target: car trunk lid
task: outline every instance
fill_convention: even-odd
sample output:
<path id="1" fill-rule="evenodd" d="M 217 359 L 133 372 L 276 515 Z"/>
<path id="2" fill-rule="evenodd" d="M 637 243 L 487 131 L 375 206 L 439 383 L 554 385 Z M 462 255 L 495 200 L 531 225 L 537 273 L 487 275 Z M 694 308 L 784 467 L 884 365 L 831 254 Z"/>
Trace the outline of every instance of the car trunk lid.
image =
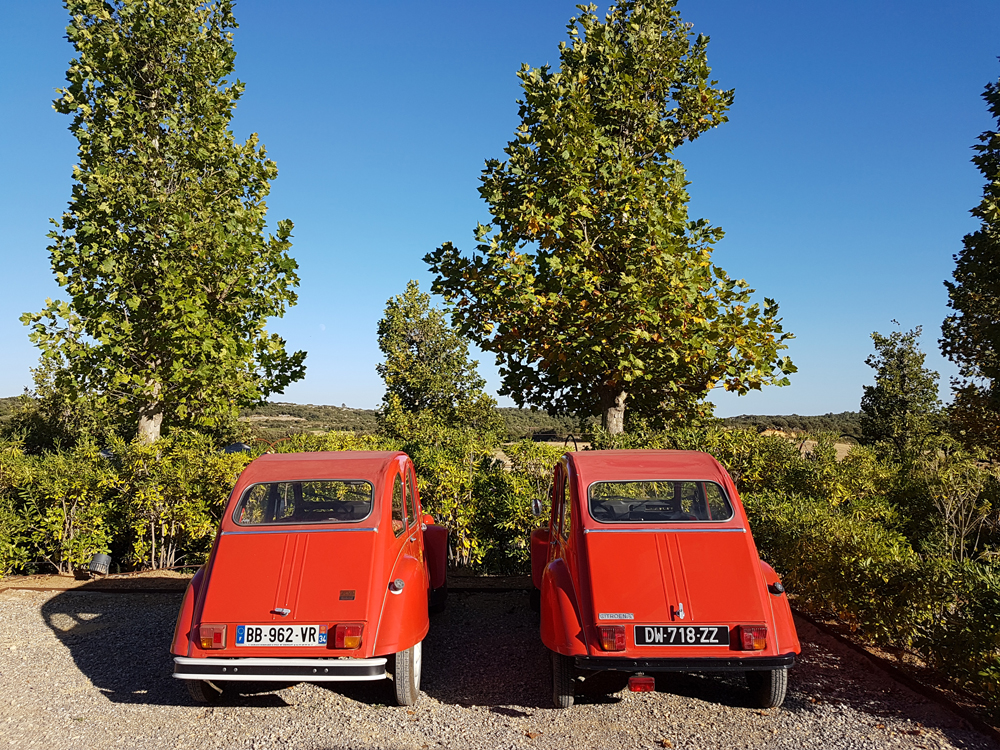
<path id="1" fill-rule="evenodd" d="M 765 614 L 761 603 L 759 566 L 752 543 L 743 529 L 619 529 L 604 533 L 588 530 L 586 538 L 594 621 L 631 620 L 648 623 L 740 623 L 764 622 Z"/>
<path id="2" fill-rule="evenodd" d="M 369 590 L 372 577 L 374 530 L 359 528 L 246 532 L 224 532 L 215 555 L 202 609 L 201 622 L 265 623 L 270 621 L 316 623 L 350 620 L 363 621 L 367 618 Z"/>

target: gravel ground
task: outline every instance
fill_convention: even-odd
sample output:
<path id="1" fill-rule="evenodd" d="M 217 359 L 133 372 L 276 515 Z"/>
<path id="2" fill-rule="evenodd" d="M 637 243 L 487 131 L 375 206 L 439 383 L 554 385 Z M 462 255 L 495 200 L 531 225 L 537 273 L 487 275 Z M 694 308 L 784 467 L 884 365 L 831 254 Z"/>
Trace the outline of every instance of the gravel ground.
<path id="1" fill-rule="evenodd" d="M 548 659 L 524 593 L 452 593 L 447 612 L 433 616 L 424 651 L 423 697 L 412 710 L 394 706 L 390 682 L 320 685 L 302 683 L 285 689 L 227 695 L 212 708 L 192 704 L 181 681 L 172 679 L 168 650 L 180 594 L 113 595 L 75 592 L 51 593 L 7 590 L 0 599 L 0 747 L 97 748 L 299 748 L 334 750 L 342 748 L 663 748 L 994 748 L 993 742 L 944 709 L 891 680 L 858 655 L 803 622 L 797 623 L 805 652 L 791 675 L 788 699 L 782 709 L 762 710 L 751 708 L 740 676 L 668 675 L 658 679 L 656 692 L 633 694 L 624 689 L 624 679 L 607 673 L 589 678 L 578 688 L 577 705 L 565 711 L 550 708 Z"/>

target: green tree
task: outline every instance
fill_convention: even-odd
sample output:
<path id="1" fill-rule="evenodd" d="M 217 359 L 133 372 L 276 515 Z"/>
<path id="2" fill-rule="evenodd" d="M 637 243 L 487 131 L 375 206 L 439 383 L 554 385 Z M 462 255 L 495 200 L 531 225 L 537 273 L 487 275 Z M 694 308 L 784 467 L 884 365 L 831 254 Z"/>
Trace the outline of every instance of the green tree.
<path id="1" fill-rule="evenodd" d="M 103 423 L 102 416 L 86 396 L 77 396 L 58 384 L 59 367 L 55 361 L 43 359 L 39 367 L 33 369 L 34 391 L 27 390 L 15 400 L 17 408 L 0 426 L 0 438 L 14 438 L 20 441 L 26 453 L 35 454 L 74 448 L 81 440 L 91 439 L 105 444 L 112 431 Z"/>
<path id="2" fill-rule="evenodd" d="M 403 294 L 389 299 L 378 327 L 378 344 L 386 359 L 375 367 L 387 386 L 378 416 L 383 433 L 406 440 L 412 438 L 414 430 L 426 430 L 433 427 L 468 429 L 488 440 L 502 435 L 505 429 L 494 399 L 484 392 L 485 381 L 476 370 L 478 362 L 470 360 L 467 341 L 454 330 L 441 310 L 431 307 L 429 295 L 420 291 L 418 282 L 410 280 Z"/>
<path id="3" fill-rule="evenodd" d="M 716 386 L 742 394 L 770 383 L 783 385 L 795 366 L 778 355 L 791 335 L 782 331 L 776 303 L 754 304 L 746 282 L 732 279 L 711 260 L 711 247 L 723 234 L 703 220 L 689 221 L 684 167 L 674 156 L 676 148 L 725 121 L 734 92 L 715 88 L 706 59 L 707 36 L 694 36 L 674 8 L 676 0 L 618 0 L 601 23 L 592 4 L 569 22 L 569 41 L 560 45 L 560 69 L 522 67 L 518 74 L 523 91 L 515 139 L 507 143 L 505 161 L 487 160 L 479 189 L 492 214 L 491 225 L 478 225 L 474 257 L 463 257 L 450 242 L 425 257 L 436 277 L 433 288 L 453 306 L 454 322 L 482 348 L 497 355 L 503 379 L 502 395 L 557 413 L 600 415 L 610 433 L 622 432 L 626 406 L 642 415 L 690 417 L 711 408 L 703 399 Z"/>
<path id="4" fill-rule="evenodd" d="M 970 213 L 982 222 L 978 230 L 965 236 L 962 249 L 955 257 L 954 282 L 945 281 L 949 296 L 949 307 L 956 311 L 943 321 L 940 344 L 944 355 L 958 366 L 960 378 L 953 380 L 954 402 L 950 412 L 965 442 L 994 449 L 1000 436 L 1000 130 L 987 130 L 981 134 L 972 160 L 986 179 L 982 200 Z M 993 117 L 1000 123 L 1000 81 L 987 84 L 983 96 Z"/>
<path id="5" fill-rule="evenodd" d="M 887 337 L 875 332 L 871 334 L 876 352 L 866 359 L 866 364 L 876 370 L 874 385 L 864 386 L 861 404 L 861 430 L 863 440 L 868 443 L 882 442 L 892 446 L 896 456 L 905 459 L 915 458 L 925 446 L 928 438 L 934 432 L 936 416 L 941 408 L 937 393 L 938 373 L 924 367 L 925 355 L 919 348 L 918 341 L 922 330 L 919 326 L 907 332 L 894 331 Z"/>
<path id="6" fill-rule="evenodd" d="M 64 364 L 61 379 L 105 407 L 126 414 L 147 442 L 158 438 L 162 424 L 212 425 L 304 376 L 304 351 L 288 355 L 282 338 L 266 333 L 265 322 L 296 302 L 297 265 L 289 254 L 292 223 L 279 220 L 276 236 L 264 237 L 266 197 L 277 170 L 254 134 L 244 143 L 237 143 L 228 125 L 244 85 L 227 79 L 234 69 L 232 0 L 66 0 L 72 22 L 66 31 L 76 51 L 54 108 L 74 117 L 70 128 L 80 143 L 70 206 L 50 236 L 51 267 L 71 301 L 48 301 L 44 310 L 22 316 L 44 358 Z"/>

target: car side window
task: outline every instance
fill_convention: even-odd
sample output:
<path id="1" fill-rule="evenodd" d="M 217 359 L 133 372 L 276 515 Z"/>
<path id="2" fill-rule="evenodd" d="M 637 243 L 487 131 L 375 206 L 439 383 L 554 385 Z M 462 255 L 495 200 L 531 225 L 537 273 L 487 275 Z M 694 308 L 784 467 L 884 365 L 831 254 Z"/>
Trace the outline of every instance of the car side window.
<path id="1" fill-rule="evenodd" d="M 406 525 L 406 516 L 404 504 L 404 490 L 401 475 L 397 473 L 394 477 L 392 507 L 392 526 L 394 534 L 398 537 L 405 531 Z"/>
<path id="2" fill-rule="evenodd" d="M 560 501 L 562 517 L 561 526 L 561 534 L 563 538 L 567 540 L 570 538 L 572 514 L 569 481 L 569 477 L 564 474 L 561 477 L 561 496 Z"/>
<path id="3" fill-rule="evenodd" d="M 409 526 L 412 527 L 417 521 L 418 514 L 416 504 L 415 480 L 412 468 L 411 466 L 406 473 L 405 493 L 406 501 L 406 508 L 409 515 Z"/>

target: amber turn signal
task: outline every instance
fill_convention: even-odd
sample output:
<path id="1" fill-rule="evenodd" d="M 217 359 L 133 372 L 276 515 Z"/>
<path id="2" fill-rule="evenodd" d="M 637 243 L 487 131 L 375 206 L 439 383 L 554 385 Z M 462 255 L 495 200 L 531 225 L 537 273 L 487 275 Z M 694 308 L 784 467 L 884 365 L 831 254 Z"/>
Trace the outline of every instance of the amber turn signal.
<path id="1" fill-rule="evenodd" d="M 624 651 L 626 647 L 625 627 L 621 625 L 611 625 L 609 626 L 598 626 L 601 640 L 601 646 L 604 651 L 614 652 L 615 651 Z"/>
<path id="2" fill-rule="evenodd" d="M 226 647 L 226 625 L 222 624 L 202 624 L 199 628 L 199 635 L 200 645 L 202 649 L 222 649 Z"/>
<path id="3" fill-rule="evenodd" d="M 362 640 L 363 624 L 359 623 L 336 624 L 334 631 L 334 647 L 338 649 L 350 649 L 352 650 L 360 648 Z"/>
<path id="4" fill-rule="evenodd" d="M 763 625 L 739 625 L 740 642 L 743 650 L 753 651 L 766 649 L 767 631 L 767 627 Z"/>

